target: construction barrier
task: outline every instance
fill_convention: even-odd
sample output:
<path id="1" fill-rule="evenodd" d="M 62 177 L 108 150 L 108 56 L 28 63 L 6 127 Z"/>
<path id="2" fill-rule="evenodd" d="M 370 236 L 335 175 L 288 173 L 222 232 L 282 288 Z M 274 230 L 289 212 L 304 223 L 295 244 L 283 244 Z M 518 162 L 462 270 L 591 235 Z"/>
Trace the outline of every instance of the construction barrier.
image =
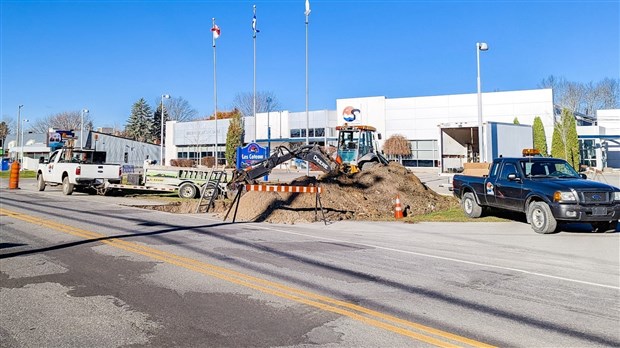
<path id="1" fill-rule="evenodd" d="M 19 187 L 19 179 L 20 165 L 18 161 L 14 161 L 11 165 L 9 176 L 9 189 L 18 189 Z"/>
<path id="2" fill-rule="evenodd" d="M 317 186 L 302 186 L 280 185 L 249 184 L 248 184 L 239 186 L 237 193 L 229 209 L 224 218 L 224 222 L 226 220 L 233 206 L 235 206 L 235 209 L 232 222 L 234 223 L 236 219 L 237 209 L 239 204 L 241 192 L 244 188 L 247 191 L 270 192 L 302 193 L 314 193 L 316 198 L 315 201 L 315 222 L 317 219 L 317 211 L 320 206 L 320 208 L 324 223 L 327 224 L 324 211 L 322 205 L 320 198 L 320 194 L 322 191 L 321 187 Z"/>
<path id="3" fill-rule="evenodd" d="M 303 193 L 321 193 L 321 187 L 315 186 L 299 186 L 277 185 L 260 185 L 246 184 L 245 187 L 246 191 L 253 191 L 276 192 Z"/>

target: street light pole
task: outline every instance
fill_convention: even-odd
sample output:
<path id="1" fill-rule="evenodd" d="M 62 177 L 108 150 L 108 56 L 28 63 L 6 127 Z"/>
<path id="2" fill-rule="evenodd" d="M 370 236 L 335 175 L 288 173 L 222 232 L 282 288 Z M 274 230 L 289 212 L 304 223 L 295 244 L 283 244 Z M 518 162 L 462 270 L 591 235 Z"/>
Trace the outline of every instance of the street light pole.
<path id="1" fill-rule="evenodd" d="M 80 148 L 82 151 L 83 147 L 83 138 L 84 120 L 84 115 L 85 113 L 89 113 L 89 110 L 87 109 L 83 109 L 81 115 L 81 122 L 80 139 Z"/>
<path id="2" fill-rule="evenodd" d="M 19 139 L 21 123 L 21 118 L 20 116 L 21 112 L 21 108 L 25 105 L 19 105 L 18 108 L 18 117 L 17 121 L 16 138 L 16 146 L 19 146 L 20 144 L 20 139 Z M 18 163 L 19 161 L 19 154 L 17 157 Z"/>
<path id="3" fill-rule="evenodd" d="M 305 5 L 305 41 L 305 51 L 306 55 L 305 60 L 305 73 L 306 91 L 305 95 L 306 117 L 306 145 L 309 145 L 309 88 L 308 65 L 309 61 L 308 46 L 308 33 L 309 19 L 310 9 L 309 0 L 306 0 Z M 309 176 L 310 169 L 310 162 L 306 161 L 306 175 Z"/>
<path id="4" fill-rule="evenodd" d="M 267 105 L 267 112 L 268 120 L 267 124 L 268 128 L 267 137 L 268 140 L 267 145 L 267 155 L 269 158 L 270 154 L 270 142 L 271 138 L 270 119 L 270 105 L 272 101 L 272 99 L 271 97 L 267 97 L 266 101 Z"/>
<path id="5" fill-rule="evenodd" d="M 171 95 L 165 94 L 161 96 L 161 100 L 160 127 L 160 164 L 165 166 L 163 150 L 164 138 L 164 114 L 165 116 L 164 107 L 164 98 L 169 100 L 170 96 Z"/>
<path id="6" fill-rule="evenodd" d="M 483 42 L 481 43 L 476 43 L 477 61 L 477 93 L 478 115 L 478 127 L 479 149 L 479 162 L 481 163 L 486 161 L 486 151 L 484 147 L 483 123 L 482 112 L 481 82 L 480 75 L 480 51 L 488 51 L 488 45 Z"/>
<path id="7" fill-rule="evenodd" d="M 21 144 L 20 150 L 21 154 L 21 170 L 23 170 L 24 153 L 23 149 L 24 145 L 24 130 L 25 126 L 23 125 L 22 124 L 21 131 L 21 140 L 20 144 Z M 28 119 L 24 119 L 23 121 L 24 123 L 28 123 L 29 121 Z"/>

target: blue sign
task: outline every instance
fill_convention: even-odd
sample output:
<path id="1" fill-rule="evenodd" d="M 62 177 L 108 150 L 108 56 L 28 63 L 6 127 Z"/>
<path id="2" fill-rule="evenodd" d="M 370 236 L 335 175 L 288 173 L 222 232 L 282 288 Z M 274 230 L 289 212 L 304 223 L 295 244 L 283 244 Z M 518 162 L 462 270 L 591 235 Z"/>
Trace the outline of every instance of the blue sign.
<path id="1" fill-rule="evenodd" d="M 251 166 L 258 162 L 262 161 L 268 158 L 268 149 L 259 145 L 255 143 L 250 143 L 244 147 L 237 147 L 237 159 L 236 163 L 237 169 L 243 169 Z"/>

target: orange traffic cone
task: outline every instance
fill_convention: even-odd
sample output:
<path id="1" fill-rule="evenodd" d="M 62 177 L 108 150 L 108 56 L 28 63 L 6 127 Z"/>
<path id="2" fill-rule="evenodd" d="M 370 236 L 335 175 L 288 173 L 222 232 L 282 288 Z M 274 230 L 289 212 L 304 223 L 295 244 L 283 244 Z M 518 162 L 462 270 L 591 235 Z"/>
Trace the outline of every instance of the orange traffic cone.
<path id="1" fill-rule="evenodd" d="M 403 211 L 402 209 L 400 200 L 399 195 L 397 195 L 395 201 L 394 215 L 395 219 L 400 219 L 404 217 L 403 215 Z"/>
<path id="2" fill-rule="evenodd" d="M 18 161 L 13 161 L 10 168 L 9 183 L 9 189 L 19 189 L 19 179 L 20 165 Z"/>

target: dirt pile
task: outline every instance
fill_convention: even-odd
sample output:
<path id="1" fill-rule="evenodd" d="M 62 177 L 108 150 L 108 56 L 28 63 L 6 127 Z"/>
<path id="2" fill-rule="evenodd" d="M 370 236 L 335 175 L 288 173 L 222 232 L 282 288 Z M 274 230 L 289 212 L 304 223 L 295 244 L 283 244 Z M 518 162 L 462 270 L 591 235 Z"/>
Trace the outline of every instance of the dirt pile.
<path id="1" fill-rule="evenodd" d="M 331 221 L 352 219 L 357 220 L 393 220 L 393 202 L 398 194 L 406 215 L 417 215 L 446 209 L 457 204 L 454 198 L 440 195 L 425 186 L 415 175 L 399 164 L 391 163 L 387 166 L 376 166 L 370 169 L 350 176 L 342 175 L 334 177 L 323 176 L 318 179 L 304 176 L 292 181 L 291 185 L 307 186 L 318 185 L 323 189 L 320 198 L 327 219 Z M 253 191 L 242 194 L 239 204 L 236 221 L 263 221 L 277 223 L 311 222 L 315 220 L 315 210 L 316 196 L 312 194 L 304 194 L 273 192 L 258 192 Z M 216 206 L 215 210 L 223 217 L 231 202 Z M 321 218 L 320 209 L 317 216 Z"/>

